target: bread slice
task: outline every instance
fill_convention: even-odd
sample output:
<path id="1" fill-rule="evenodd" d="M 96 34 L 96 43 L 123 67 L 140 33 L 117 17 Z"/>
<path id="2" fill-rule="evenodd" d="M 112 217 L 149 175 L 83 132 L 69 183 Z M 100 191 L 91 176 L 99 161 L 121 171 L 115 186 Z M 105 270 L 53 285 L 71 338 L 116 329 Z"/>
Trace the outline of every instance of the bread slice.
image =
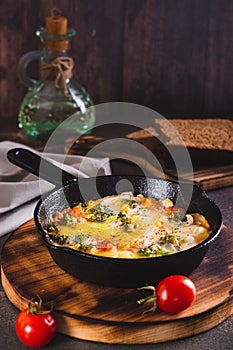
<path id="1" fill-rule="evenodd" d="M 225 119 L 170 119 L 169 122 L 173 125 L 174 129 L 164 122 L 164 119 L 155 119 L 155 125 L 159 126 L 162 134 L 167 136 L 166 145 L 180 146 L 179 138 L 176 137 L 174 130 L 175 129 L 187 147 L 200 149 L 219 150 L 233 151 L 233 120 Z"/>
<path id="2" fill-rule="evenodd" d="M 126 137 L 133 139 L 143 144 L 154 152 L 159 155 L 159 148 L 158 139 L 163 146 L 164 147 L 175 147 L 186 146 L 190 153 L 192 160 L 199 161 L 214 161 L 217 163 L 233 163 L 233 120 L 227 119 L 214 118 L 188 119 L 174 119 L 156 118 L 153 125 L 144 130 L 140 130 L 127 135 Z M 163 151 L 161 155 L 165 155 Z"/>

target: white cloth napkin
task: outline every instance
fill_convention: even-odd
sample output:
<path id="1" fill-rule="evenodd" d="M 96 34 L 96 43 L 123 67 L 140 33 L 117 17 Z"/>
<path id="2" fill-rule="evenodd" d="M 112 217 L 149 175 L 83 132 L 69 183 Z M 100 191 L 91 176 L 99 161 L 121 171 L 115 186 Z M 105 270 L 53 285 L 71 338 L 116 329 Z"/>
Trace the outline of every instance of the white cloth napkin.
<path id="1" fill-rule="evenodd" d="M 7 159 L 7 154 L 8 150 L 19 147 L 28 149 L 44 157 L 68 172 L 77 177 L 89 177 L 99 175 L 110 175 L 111 173 L 109 158 L 101 158 L 101 159 L 71 155 L 65 155 L 53 153 L 41 153 L 37 152 L 31 148 L 21 144 L 9 141 L 0 142 L 0 237 L 14 230 L 27 221 L 32 218 L 35 206 L 38 201 L 40 195 L 53 189 L 55 186 L 46 181 L 42 180 L 13 164 Z"/>

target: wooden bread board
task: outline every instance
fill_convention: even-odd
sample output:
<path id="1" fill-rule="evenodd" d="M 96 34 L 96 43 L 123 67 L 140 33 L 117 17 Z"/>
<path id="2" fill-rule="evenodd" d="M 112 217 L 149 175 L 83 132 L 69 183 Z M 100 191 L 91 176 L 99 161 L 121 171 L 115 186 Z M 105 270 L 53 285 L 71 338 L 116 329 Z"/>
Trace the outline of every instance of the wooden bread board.
<path id="1" fill-rule="evenodd" d="M 209 164 L 209 167 L 202 167 L 204 168 L 199 167 L 199 169 L 194 170 L 192 174 L 188 173 L 185 173 L 185 172 L 181 175 L 183 180 L 193 180 L 199 186 L 205 191 L 218 189 L 231 186 L 233 185 L 233 165 L 223 165 L 219 166 L 211 164 Z M 171 172 L 170 170 L 169 174 L 173 174 L 172 170 Z"/>
<path id="2" fill-rule="evenodd" d="M 197 297 L 195 302 L 190 308 L 176 315 L 168 315 L 158 310 L 154 313 L 142 314 L 149 306 L 137 305 L 137 300 L 145 296 L 147 292 L 134 289 L 109 288 L 83 282 L 71 276 L 58 267 L 54 262 L 36 230 L 33 219 L 23 225 L 13 233 L 3 247 L 1 259 L 1 277 L 3 287 L 10 301 L 20 310 L 26 307 L 29 301 L 38 300 L 38 295 L 42 298 L 45 306 L 53 307 L 58 323 L 58 332 L 77 338 L 85 340 L 108 343 L 131 344 L 159 343 L 187 337 L 206 331 L 218 325 L 233 313 L 233 266 L 232 262 L 233 246 L 233 233 L 224 226 L 219 236 L 210 249 L 200 266 L 192 273 L 191 277 L 197 288 Z"/>
<path id="3" fill-rule="evenodd" d="M 128 160 L 139 167 L 143 173 L 155 177 L 160 177 L 176 181 L 177 176 L 172 159 L 167 150 L 164 146 L 160 144 L 158 140 L 150 135 L 144 138 L 136 137 L 137 132 L 125 136 L 125 138 L 117 139 L 109 139 L 98 137 L 93 135 L 89 136 L 82 136 L 71 146 L 71 140 L 67 145 L 65 151 L 71 154 L 88 155 L 89 150 L 91 156 L 102 157 L 109 157 L 114 161 L 117 159 L 123 159 Z M 179 175 L 179 179 L 192 180 L 204 190 L 212 190 L 227 187 L 233 185 L 233 152 L 228 151 L 199 149 L 195 149 L 187 148 L 193 167 L 193 173 L 184 172 Z M 155 166 L 156 162 L 155 159 L 157 159 L 162 167 L 163 173 Z M 173 152 L 177 154 L 179 147 L 173 147 Z M 124 165 L 121 165 L 120 173 L 124 173 Z M 141 145 L 135 149 L 136 143 Z M 114 175 L 119 173 L 114 170 Z M 133 141 L 137 143 L 129 142 Z M 107 140 L 107 149 L 106 145 Z"/>

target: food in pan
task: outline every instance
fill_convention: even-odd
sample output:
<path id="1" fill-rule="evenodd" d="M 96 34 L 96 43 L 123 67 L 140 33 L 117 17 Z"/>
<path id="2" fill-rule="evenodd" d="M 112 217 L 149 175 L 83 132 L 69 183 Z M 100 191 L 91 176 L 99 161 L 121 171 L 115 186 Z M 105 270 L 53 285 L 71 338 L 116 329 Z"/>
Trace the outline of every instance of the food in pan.
<path id="1" fill-rule="evenodd" d="M 172 254 L 188 249 L 204 241 L 211 233 L 209 224 L 204 216 L 199 213 L 190 213 L 186 214 L 182 208 L 175 207 L 172 201 L 168 198 L 161 200 L 154 198 L 145 197 L 140 194 L 135 196 L 130 192 L 126 192 L 118 195 L 114 195 L 86 202 L 79 203 L 72 208 L 66 208 L 60 212 L 56 212 L 52 215 L 46 228 L 47 238 L 50 243 L 59 246 L 68 247 L 80 251 L 95 255 L 114 258 L 142 258 L 155 257 Z"/>

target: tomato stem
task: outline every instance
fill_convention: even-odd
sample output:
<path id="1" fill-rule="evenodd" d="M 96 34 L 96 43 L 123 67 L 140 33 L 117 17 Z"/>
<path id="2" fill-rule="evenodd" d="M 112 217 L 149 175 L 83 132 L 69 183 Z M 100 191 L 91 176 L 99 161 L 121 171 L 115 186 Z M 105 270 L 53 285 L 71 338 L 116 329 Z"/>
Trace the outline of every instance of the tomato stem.
<path id="1" fill-rule="evenodd" d="M 153 303 L 153 306 L 149 309 L 143 312 L 143 314 L 150 312 L 155 312 L 156 308 L 157 310 L 157 305 L 156 288 L 153 286 L 147 286 L 143 287 L 137 289 L 139 290 L 148 290 L 152 291 L 152 295 L 150 295 L 144 298 L 137 300 L 137 302 L 139 305 L 147 303 Z"/>
<path id="2" fill-rule="evenodd" d="M 48 314 L 51 312 L 51 308 L 50 310 L 43 310 L 42 307 L 42 300 L 38 294 L 38 297 L 39 301 L 31 302 L 28 303 L 28 314 Z"/>

